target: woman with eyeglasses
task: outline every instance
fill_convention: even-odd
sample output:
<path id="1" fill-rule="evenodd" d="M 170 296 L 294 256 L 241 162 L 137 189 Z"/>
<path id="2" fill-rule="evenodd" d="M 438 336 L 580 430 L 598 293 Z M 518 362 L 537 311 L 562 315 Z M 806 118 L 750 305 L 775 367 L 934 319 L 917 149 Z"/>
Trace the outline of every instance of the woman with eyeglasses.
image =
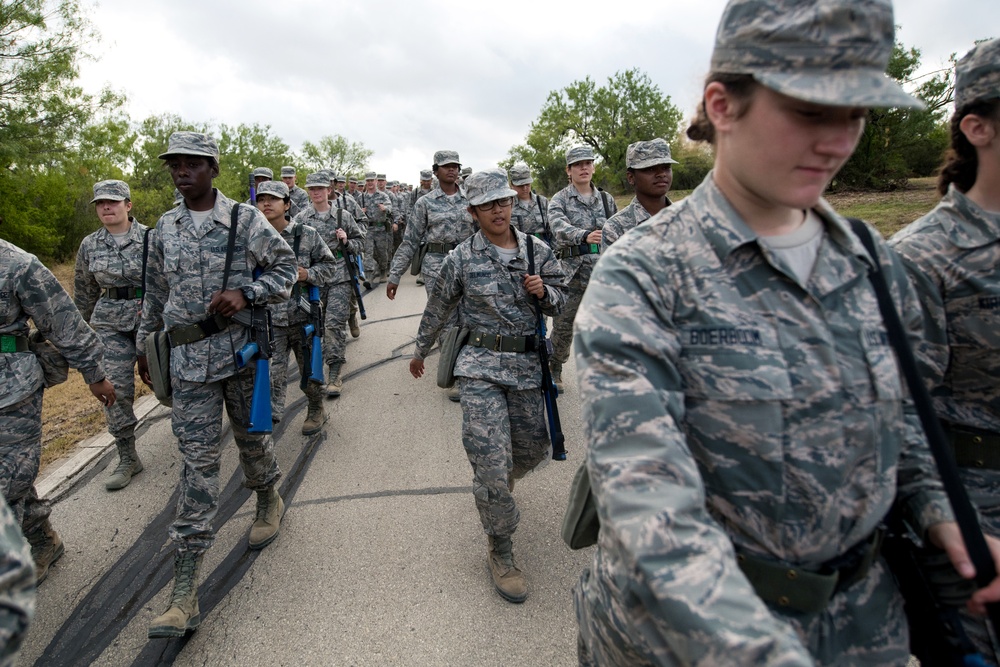
<path id="1" fill-rule="evenodd" d="M 511 538 L 519 522 L 519 512 L 512 495 L 514 483 L 545 460 L 549 445 L 541 390 L 541 370 L 536 333 L 536 304 L 543 315 L 557 315 L 564 302 L 565 278 L 550 248 L 544 243 L 511 227 L 511 212 L 516 192 L 509 188 L 505 171 L 497 169 L 472 174 L 464 184 L 470 212 L 480 229 L 445 257 L 419 326 L 410 372 L 417 379 L 424 374 L 424 359 L 456 308 L 463 324 L 470 332 L 466 343 L 458 355 L 454 370 L 463 412 L 463 443 L 473 470 L 473 493 L 488 543 L 488 562 L 495 590 L 507 601 L 518 603 L 527 599 L 526 579 L 513 558 Z"/>

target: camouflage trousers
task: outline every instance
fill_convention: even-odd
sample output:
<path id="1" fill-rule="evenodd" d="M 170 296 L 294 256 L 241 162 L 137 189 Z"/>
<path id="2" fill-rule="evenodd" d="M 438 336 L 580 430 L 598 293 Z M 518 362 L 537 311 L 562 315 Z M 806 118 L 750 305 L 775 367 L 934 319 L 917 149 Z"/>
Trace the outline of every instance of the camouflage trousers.
<path id="1" fill-rule="evenodd" d="M 545 421 L 545 409 L 539 388 L 517 390 L 483 380 L 457 377 L 463 415 L 463 444 L 473 470 L 473 495 L 485 531 L 489 536 L 509 537 L 514 533 L 519 521 L 519 513 L 508 485 L 508 477 L 519 479 L 540 464 L 546 457 L 549 445 Z"/>
<path id="2" fill-rule="evenodd" d="M 287 372 L 289 357 L 294 354 L 301 378 L 307 371 L 304 369 L 305 355 L 302 345 L 302 330 L 304 322 L 296 325 L 285 327 L 274 326 L 274 341 L 270 363 L 271 373 L 271 394 L 272 416 L 279 421 L 283 416 L 285 406 L 287 387 Z M 313 402 L 322 398 L 322 384 L 309 381 L 304 392 L 308 399 Z"/>
<path id="3" fill-rule="evenodd" d="M 104 346 L 104 367 L 108 379 L 115 388 L 116 402 L 110 407 L 104 408 L 109 433 L 118 440 L 134 440 L 134 432 L 137 421 L 133 408 L 135 393 L 134 371 L 136 364 L 136 356 L 135 333 L 104 330 L 96 330 Z"/>
<path id="4" fill-rule="evenodd" d="M 1000 539 L 1000 471 L 986 469 L 962 468 L 959 473 L 971 499 L 979 512 L 984 533 Z M 963 608 L 960 612 L 962 619 L 962 625 L 979 652 L 992 664 L 1000 664 L 1000 642 L 996 634 L 1000 629 L 994 629 L 985 617 L 973 615 Z"/>
<path id="5" fill-rule="evenodd" d="M 347 337 L 346 329 L 351 307 L 351 299 L 353 295 L 353 288 L 350 282 L 345 282 L 328 286 L 326 290 L 325 301 L 325 328 L 323 348 L 324 360 L 327 365 L 342 364 L 346 361 L 345 353 Z"/>
<path id="6" fill-rule="evenodd" d="M 699 613 L 697 608 L 691 608 L 680 602 L 675 606 L 680 615 L 677 619 L 652 617 L 635 594 L 626 592 L 628 581 L 618 581 L 613 569 L 601 578 L 592 574 L 604 567 L 600 544 L 591 568 L 585 570 L 573 591 L 578 628 L 578 664 L 582 666 L 627 665 L 634 667 L 699 664 L 706 665 L 739 664 L 758 664 L 757 660 L 740 660 L 750 656 L 752 646 L 762 638 L 748 625 L 746 637 L 732 637 L 730 641 L 747 647 L 747 654 L 735 658 L 721 645 L 718 653 L 707 653 L 691 660 L 677 654 L 675 646 L 684 647 L 685 630 L 682 615 Z M 817 666 L 906 666 L 909 658 L 909 639 L 902 599 L 883 560 L 875 564 L 864 580 L 835 595 L 822 613 L 810 614 L 769 607 L 772 614 L 790 625 Z M 678 643 L 667 643 L 671 637 Z M 789 661 L 780 664 L 801 664 Z"/>
<path id="7" fill-rule="evenodd" d="M 365 239 L 365 274 L 368 280 L 373 281 L 384 278 L 388 275 L 391 258 L 390 252 L 392 239 L 391 235 L 382 224 L 374 224 L 369 226 L 367 235 Z"/>
<path id="8" fill-rule="evenodd" d="M 217 382 L 199 383 L 173 378 L 172 426 L 183 458 L 177 516 L 169 530 L 170 537 L 180 551 L 203 552 L 210 548 L 214 540 L 213 521 L 218 509 L 223 406 L 228 414 L 238 450 L 246 488 L 263 491 L 278 482 L 280 474 L 270 435 L 248 434 L 244 421 L 248 416 L 253 387 L 254 370 L 251 366 L 238 374 Z"/>
<path id="9" fill-rule="evenodd" d="M 3 575 L 0 585 L 0 609 L 4 610 L 0 618 L 0 665 L 7 666 L 13 664 L 35 610 L 35 567 L 28 544 L 22 534 L 15 515 L 4 501 L 0 498 L 0 571 Z"/>
<path id="10" fill-rule="evenodd" d="M 553 350 L 552 360 L 561 364 L 565 364 L 569 357 L 573 335 L 573 325 L 576 314 L 587 286 L 593 265 L 583 264 L 570 281 L 566 291 L 566 301 L 562 310 L 559 315 L 553 317 L 553 324 L 550 336 Z"/>
<path id="11" fill-rule="evenodd" d="M 51 506 L 47 500 L 39 499 L 34 484 L 39 471 L 41 451 L 41 413 L 44 391 L 40 388 L 16 404 L 0 409 L 0 479 L 3 495 L 26 535 L 36 530 L 47 520 L 51 513 Z"/>

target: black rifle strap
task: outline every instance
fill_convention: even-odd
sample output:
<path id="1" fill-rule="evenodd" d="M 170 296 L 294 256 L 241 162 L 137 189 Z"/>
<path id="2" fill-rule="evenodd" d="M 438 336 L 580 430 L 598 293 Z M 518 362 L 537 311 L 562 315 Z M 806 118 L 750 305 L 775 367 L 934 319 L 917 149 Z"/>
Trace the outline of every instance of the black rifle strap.
<path id="1" fill-rule="evenodd" d="M 231 214 L 231 222 L 228 239 L 227 251 L 224 268 L 224 273 L 221 291 L 226 291 L 235 247 L 235 243 L 238 223 L 238 215 L 239 203 L 233 203 Z"/>
<path id="2" fill-rule="evenodd" d="M 298 259 L 301 242 L 302 232 L 302 224 L 299 224 L 293 231 L 293 251 L 297 259 Z"/>
<path id="3" fill-rule="evenodd" d="M 146 291 L 147 273 L 147 269 L 149 246 L 149 235 L 152 230 L 147 228 L 143 236 L 143 250 L 142 259 L 141 282 L 142 296 L 139 304 L 145 303 L 144 302 Z"/>
<path id="4" fill-rule="evenodd" d="M 598 188 L 598 192 L 600 196 L 602 203 L 606 219 L 610 219 L 611 215 L 610 209 L 608 203 L 606 193 L 602 189 Z"/>
<path id="5" fill-rule="evenodd" d="M 869 270 L 869 278 L 874 288 L 889 340 L 895 352 L 922 424 L 943 485 L 948 497 L 971 559 L 976 570 L 976 581 L 981 588 L 987 585 L 996 577 L 996 569 L 991 555 L 982 534 L 978 518 L 959 475 L 959 470 L 943 429 L 935 411 L 930 394 L 921 377 L 902 323 L 894 306 L 871 233 L 865 223 L 858 219 L 850 218 L 851 227 L 871 256 L 874 263 Z"/>

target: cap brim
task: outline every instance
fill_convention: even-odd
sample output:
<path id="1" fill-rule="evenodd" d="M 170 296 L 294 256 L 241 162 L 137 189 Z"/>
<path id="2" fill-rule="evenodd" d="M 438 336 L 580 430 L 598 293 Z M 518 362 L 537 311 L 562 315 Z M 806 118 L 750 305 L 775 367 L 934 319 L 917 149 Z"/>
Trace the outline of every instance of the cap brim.
<path id="1" fill-rule="evenodd" d="M 512 185 L 518 186 L 533 183 L 533 178 L 528 178 L 526 179 L 520 179 L 512 180 Z"/>
<path id="2" fill-rule="evenodd" d="M 92 199 L 90 203 L 93 204 L 100 200 L 119 201 L 125 201 L 129 198 L 125 197 L 115 196 L 100 196 Z"/>
<path id="3" fill-rule="evenodd" d="M 680 164 L 671 158 L 652 158 L 645 160 L 639 161 L 634 164 L 626 166 L 627 168 L 634 169 L 642 169 L 663 164 Z"/>
<path id="4" fill-rule="evenodd" d="M 193 150 L 185 150 L 183 151 L 170 151 L 159 155 L 157 159 L 165 159 L 171 156 L 179 155 L 198 156 L 209 157 L 215 159 L 217 159 L 216 155 L 206 152 L 201 152 Z"/>
<path id="5" fill-rule="evenodd" d="M 908 108 L 919 109 L 925 106 L 922 101 L 905 92 L 900 85 L 880 71 L 872 69 L 851 69 L 845 70 L 814 72 L 807 71 L 789 72 L 754 71 L 753 77 L 768 88 L 790 97 L 812 103 L 832 106 L 878 108 Z"/>
<path id="6" fill-rule="evenodd" d="M 470 198 L 469 201 L 470 205 L 474 206 L 485 203 L 508 197 L 513 197 L 517 196 L 517 192 L 509 188 L 500 188 L 498 189 L 489 191 L 474 198 Z"/>

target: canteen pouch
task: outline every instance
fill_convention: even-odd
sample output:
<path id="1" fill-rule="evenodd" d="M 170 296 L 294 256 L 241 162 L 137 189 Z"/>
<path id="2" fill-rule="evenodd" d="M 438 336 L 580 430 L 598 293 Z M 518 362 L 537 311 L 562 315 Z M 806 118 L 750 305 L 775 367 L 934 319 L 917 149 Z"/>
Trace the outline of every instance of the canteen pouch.
<path id="1" fill-rule="evenodd" d="M 427 245 L 422 243 L 412 257 L 410 268 L 410 275 L 416 276 L 420 274 L 423 260 L 427 252 Z"/>
<path id="2" fill-rule="evenodd" d="M 43 372 L 43 387 L 48 388 L 66 382 L 68 378 L 69 364 L 55 346 L 50 342 L 36 329 L 29 332 L 28 341 L 29 350 L 36 356 Z"/>
<path id="3" fill-rule="evenodd" d="M 588 469 L 584 460 L 580 465 L 571 484 L 569 500 L 562 524 L 561 534 L 564 541 L 570 548 L 575 550 L 588 547 L 597 543 L 600 525 L 596 504 L 591 488 Z"/>
<path id="4" fill-rule="evenodd" d="M 172 407 L 172 391 L 170 375 L 170 345 L 168 334 L 163 330 L 150 334 L 146 341 L 146 350 L 149 374 L 152 382 L 154 395 L 161 404 L 168 407 Z"/>
<path id="5" fill-rule="evenodd" d="M 445 332 L 440 339 L 440 358 L 437 376 L 437 385 L 442 388 L 450 388 L 455 384 L 454 370 L 458 354 L 468 339 L 470 332 L 469 328 L 459 327 L 453 327 Z"/>

